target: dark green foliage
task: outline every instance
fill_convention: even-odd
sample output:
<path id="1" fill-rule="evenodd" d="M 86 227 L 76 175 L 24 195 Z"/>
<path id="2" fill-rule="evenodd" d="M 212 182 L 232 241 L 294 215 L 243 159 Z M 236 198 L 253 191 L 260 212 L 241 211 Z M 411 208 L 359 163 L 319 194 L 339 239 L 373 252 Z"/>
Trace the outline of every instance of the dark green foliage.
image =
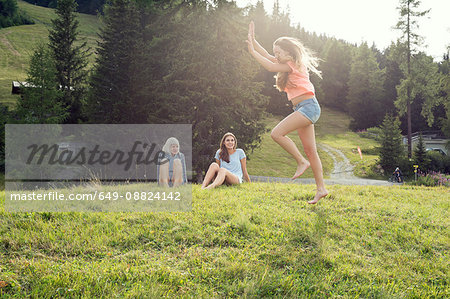
<path id="1" fill-rule="evenodd" d="M 444 55 L 443 60 L 439 65 L 439 71 L 442 75 L 440 84 L 441 88 L 441 95 L 443 99 L 446 115 L 440 119 L 442 126 L 442 130 L 447 137 L 450 138 L 450 101 L 449 97 L 450 93 L 450 77 L 449 72 L 450 70 L 449 53 Z M 447 145 L 447 149 L 448 149 L 450 153 L 450 140 Z"/>
<path id="2" fill-rule="evenodd" d="M 392 44 L 384 51 L 384 59 L 382 63 L 381 67 L 385 69 L 385 79 L 383 83 L 384 96 L 383 96 L 381 104 L 381 115 L 385 115 L 388 113 L 392 114 L 396 114 L 396 108 L 394 103 L 397 98 L 397 91 L 396 86 L 400 84 L 400 80 L 404 77 L 403 73 L 400 68 L 400 64 L 398 56 L 401 48 L 401 44 L 397 43 L 398 44 Z"/>
<path id="3" fill-rule="evenodd" d="M 9 115 L 8 107 L 7 107 L 0 103 L 0 173 L 4 173 L 5 169 L 5 125 L 8 119 Z"/>
<path id="4" fill-rule="evenodd" d="M 85 107 L 90 122 L 113 123 L 185 123 L 193 125 L 193 145 L 194 167 L 201 179 L 201 174 L 212 160 L 223 134 L 228 131 L 235 133 L 239 141 L 239 146 L 247 150 L 255 146 L 265 127 L 259 121 L 262 115 L 262 109 L 266 104 L 266 98 L 260 94 L 261 85 L 253 81 L 257 66 L 253 64 L 240 37 L 246 35 L 246 24 L 238 9 L 232 4 L 219 2 L 216 6 L 207 8 L 205 3 L 185 3 L 166 10 L 157 14 L 155 10 L 156 4 L 150 5 L 123 0 L 117 0 L 105 7 L 105 25 L 100 35 L 102 39 L 99 43 L 96 65 L 92 75 L 90 95 Z"/>
<path id="5" fill-rule="evenodd" d="M 380 164 L 384 170 L 386 174 L 392 173 L 395 168 L 401 163 L 404 158 L 404 152 L 402 142 L 402 137 L 401 132 L 399 128 L 400 123 L 398 118 L 388 114 L 385 117 L 381 126 L 381 137 L 380 160 Z"/>
<path id="6" fill-rule="evenodd" d="M 59 0 L 56 11 L 57 18 L 52 20 L 52 24 L 49 34 L 49 44 L 55 64 L 56 70 L 56 79 L 62 92 L 61 102 L 68 108 L 69 115 L 64 123 L 77 123 L 82 119 L 81 110 L 82 102 L 86 92 L 86 82 L 88 73 L 86 69 L 88 63 L 89 49 L 86 48 L 86 41 L 79 45 L 74 45 L 77 41 L 79 23 L 76 19 L 76 2 L 73 0 Z"/>
<path id="7" fill-rule="evenodd" d="M 63 104 L 60 100 L 63 92 L 58 88 L 55 65 L 51 51 L 45 44 L 38 45 L 31 58 L 30 65 L 26 82 L 30 85 L 28 86 L 22 86 L 24 92 L 19 100 L 18 100 L 14 115 L 14 122 L 33 124 L 51 124 L 63 122 L 68 116 L 68 107 Z"/>
<path id="8" fill-rule="evenodd" d="M 419 167 L 423 165 L 425 161 L 426 157 L 426 150 L 422 135 L 423 134 L 420 134 L 416 148 L 414 150 L 414 159 L 416 164 L 420 166 Z"/>
<path id="9" fill-rule="evenodd" d="M 148 61 L 148 43 L 144 43 L 144 37 L 145 33 L 139 22 L 142 14 L 135 2 L 124 0 L 115 0 L 105 7 L 104 26 L 100 34 L 101 39 L 98 44 L 96 64 L 91 79 L 91 90 L 85 109 L 90 122 L 105 123 L 146 123 L 148 116 L 148 105 L 151 100 L 155 100 L 149 91 L 152 86 L 151 81 L 150 67 Z"/>
<path id="10" fill-rule="evenodd" d="M 257 69 L 240 38 L 246 35 L 247 24 L 239 15 L 238 9 L 232 3 L 220 3 L 215 7 L 208 10 L 204 6 L 184 7 L 170 20 L 166 20 L 172 33 L 168 45 L 164 39 L 160 40 L 161 45 L 154 45 L 157 52 L 164 50 L 169 54 L 166 61 L 170 67 L 167 75 L 157 84 L 158 92 L 157 99 L 165 104 L 168 119 L 176 123 L 191 123 L 193 127 L 193 147 L 194 167 L 200 181 L 202 172 L 207 170 L 208 164 L 212 162 L 215 151 L 219 148 L 219 143 L 223 134 L 230 131 L 236 135 L 239 147 L 247 151 L 253 148 L 260 140 L 260 135 L 264 130 L 264 125 L 260 122 L 263 108 L 266 104 L 266 98 L 260 93 L 262 85 L 252 81 Z"/>
<path id="11" fill-rule="evenodd" d="M 412 55 L 412 59 L 410 66 L 410 75 L 401 80 L 399 85 L 397 86 L 398 98 L 395 103 L 401 115 L 406 114 L 406 105 L 408 90 L 410 95 L 411 109 L 412 131 L 424 130 L 428 129 L 434 125 L 436 119 L 445 116 L 444 109 L 435 109 L 443 103 L 443 98 L 440 92 L 441 88 L 442 76 L 439 72 L 439 68 L 437 64 L 433 62 L 432 57 L 426 55 L 422 52 Z"/>
<path id="12" fill-rule="evenodd" d="M 354 129 L 364 129 L 370 127 L 375 126 L 379 123 L 381 107 L 381 99 L 383 96 L 382 84 L 384 81 L 384 72 L 379 69 L 374 52 L 368 46 L 364 43 L 356 49 L 352 61 L 348 86 L 349 89 L 347 98 L 348 100 L 347 106 L 350 115 L 353 119 L 351 126 Z"/>
<path id="13" fill-rule="evenodd" d="M 347 103 L 346 99 L 348 92 L 348 85 L 351 63 L 351 48 L 334 39 L 330 39 L 327 43 L 323 55 L 324 60 L 321 65 L 323 79 L 321 85 L 324 95 L 323 103 L 328 106 L 343 111 L 347 111 Z"/>
<path id="14" fill-rule="evenodd" d="M 2 28 L 27 24 L 33 24 L 32 19 L 23 12 L 19 11 L 16 0 L 0 0 L 0 28 Z"/>
<path id="15" fill-rule="evenodd" d="M 450 174 L 450 156 L 441 154 L 441 153 L 434 151 L 429 151 L 426 153 L 426 157 L 424 165 L 421 167 L 419 166 L 420 169 L 425 172 L 439 172 L 443 173 Z"/>
<path id="16" fill-rule="evenodd" d="M 77 11 L 81 13 L 94 14 L 94 15 L 102 11 L 105 0 L 77 0 L 78 7 Z M 45 7 L 54 8 L 58 7 L 57 6 L 57 0 L 23 0 L 32 4 L 33 4 Z"/>

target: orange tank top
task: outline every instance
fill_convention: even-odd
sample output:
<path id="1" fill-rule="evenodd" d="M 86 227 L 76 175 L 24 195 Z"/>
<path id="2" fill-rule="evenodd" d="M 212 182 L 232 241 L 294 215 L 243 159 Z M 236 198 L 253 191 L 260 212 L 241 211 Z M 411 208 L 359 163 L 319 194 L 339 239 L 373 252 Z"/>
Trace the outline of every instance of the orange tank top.
<path id="1" fill-rule="evenodd" d="M 309 78 L 309 74 L 306 68 L 304 66 L 300 71 L 296 64 L 292 61 L 288 61 L 287 63 L 292 70 L 288 75 L 288 80 L 286 86 L 284 90 L 287 94 L 289 100 L 302 95 L 307 94 L 315 95 L 315 91 L 314 87 Z"/>

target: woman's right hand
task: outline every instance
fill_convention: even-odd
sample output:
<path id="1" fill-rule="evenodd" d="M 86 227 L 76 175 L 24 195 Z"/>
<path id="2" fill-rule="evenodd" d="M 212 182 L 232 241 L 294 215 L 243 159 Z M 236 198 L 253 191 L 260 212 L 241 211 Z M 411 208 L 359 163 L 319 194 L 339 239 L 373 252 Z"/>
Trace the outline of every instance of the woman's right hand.
<path id="1" fill-rule="evenodd" d="M 246 41 L 248 45 L 248 49 L 249 53 L 253 55 L 253 54 L 255 51 L 253 43 L 251 36 L 251 35 L 249 32 L 248 37 L 247 41 Z"/>

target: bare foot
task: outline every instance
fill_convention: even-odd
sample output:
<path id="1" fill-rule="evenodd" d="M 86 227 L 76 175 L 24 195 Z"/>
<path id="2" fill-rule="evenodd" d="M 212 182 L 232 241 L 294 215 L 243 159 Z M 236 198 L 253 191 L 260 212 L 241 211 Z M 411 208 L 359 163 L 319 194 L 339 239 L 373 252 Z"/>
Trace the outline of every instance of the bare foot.
<path id="1" fill-rule="evenodd" d="M 296 174 L 295 172 L 294 176 L 290 179 L 293 180 L 299 177 L 304 173 L 306 169 L 310 167 L 310 164 L 306 159 L 304 163 L 298 164 Z"/>
<path id="2" fill-rule="evenodd" d="M 322 191 L 317 191 L 317 192 L 313 200 L 307 202 L 310 204 L 315 204 L 322 198 L 328 195 L 328 191 L 326 190 Z"/>

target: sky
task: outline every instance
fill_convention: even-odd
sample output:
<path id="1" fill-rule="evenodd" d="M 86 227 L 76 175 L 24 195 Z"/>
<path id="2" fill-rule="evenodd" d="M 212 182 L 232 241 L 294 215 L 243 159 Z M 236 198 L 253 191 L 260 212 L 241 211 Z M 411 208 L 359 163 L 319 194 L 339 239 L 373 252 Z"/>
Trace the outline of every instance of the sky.
<path id="1" fill-rule="evenodd" d="M 286 11 L 288 7 L 292 26 L 298 24 L 307 31 L 334 37 L 359 44 L 364 41 L 371 46 L 373 42 L 379 50 L 383 50 L 390 45 L 391 41 L 396 41 L 401 35 L 400 30 L 391 29 L 398 23 L 399 11 L 395 8 L 399 6 L 399 0 L 343 0 L 339 1 L 331 0 L 279 0 L 282 10 Z M 424 44 L 428 46 L 419 49 L 424 51 L 438 61 L 442 60 L 442 56 L 450 45 L 450 0 L 422 0 L 419 9 L 423 10 L 432 9 L 425 17 L 418 18 L 419 26 L 419 34 L 424 37 Z M 263 0 L 266 12 L 272 13 L 274 0 Z M 236 0 L 238 6 L 243 7 L 249 4 L 254 5 L 258 0 Z"/>

